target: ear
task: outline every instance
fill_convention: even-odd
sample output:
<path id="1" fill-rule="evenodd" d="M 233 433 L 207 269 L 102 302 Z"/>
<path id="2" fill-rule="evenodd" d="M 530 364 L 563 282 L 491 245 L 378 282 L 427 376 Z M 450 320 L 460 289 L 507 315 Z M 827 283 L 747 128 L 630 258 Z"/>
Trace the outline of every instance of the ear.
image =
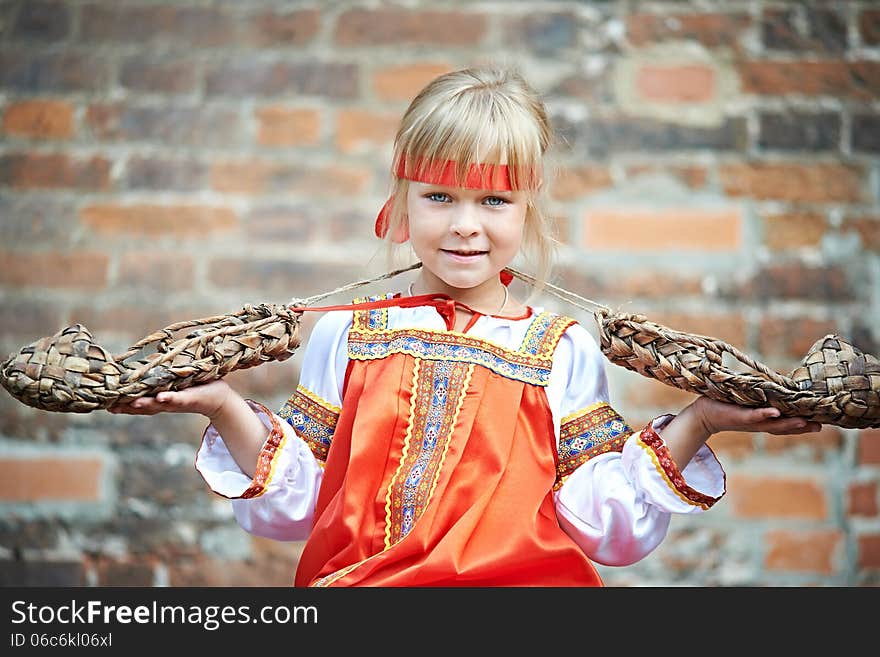
<path id="1" fill-rule="evenodd" d="M 410 238 L 408 218 L 408 215 L 404 215 L 399 225 L 394 230 L 390 238 L 392 242 L 399 244 L 406 243 Z"/>

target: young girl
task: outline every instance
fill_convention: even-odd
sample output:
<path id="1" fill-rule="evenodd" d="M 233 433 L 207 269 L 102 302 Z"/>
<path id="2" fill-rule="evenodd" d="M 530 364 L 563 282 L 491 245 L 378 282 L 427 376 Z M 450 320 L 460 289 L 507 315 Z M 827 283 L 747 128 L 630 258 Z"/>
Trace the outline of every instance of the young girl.
<path id="1" fill-rule="evenodd" d="M 526 242 L 545 264 L 551 238 L 536 200 L 542 185 L 542 162 L 552 136 L 542 103 L 519 75 L 505 70 L 467 69 L 440 76 L 418 94 L 406 111 L 394 143 L 394 192 L 376 220 L 376 233 L 397 244 L 408 244 L 423 265 L 406 290 L 356 302 L 350 310 L 326 312 L 316 324 L 306 344 L 299 387 L 277 414 L 238 395 L 222 380 L 177 392 L 165 392 L 112 409 L 116 412 L 151 414 L 163 411 L 202 413 L 210 420 L 195 465 L 213 491 L 231 499 L 236 519 L 245 530 L 282 541 L 306 540 L 294 582 L 298 586 L 577 586 L 602 584 L 592 562 L 624 566 L 645 557 L 664 539 L 672 513 L 701 513 L 724 495 L 724 472 L 705 442 L 714 432 L 737 430 L 792 434 L 820 428 L 797 418 L 782 419 L 774 408 L 748 409 L 700 397 L 675 416 L 667 414 L 634 431 L 610 405 L 603 356 L 592 336 L 572 319 L 526 305 L 510 295 L 504 270 Z"/>

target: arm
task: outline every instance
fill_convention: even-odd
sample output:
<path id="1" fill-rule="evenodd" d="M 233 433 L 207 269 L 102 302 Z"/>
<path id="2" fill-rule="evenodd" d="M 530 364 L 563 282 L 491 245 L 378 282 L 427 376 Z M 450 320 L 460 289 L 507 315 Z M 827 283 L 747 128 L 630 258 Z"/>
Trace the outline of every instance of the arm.
<path id="1" fill-rule="evenodd" d="M 560 396 L 562 421 L 560 429 L 560 480 L 554 497 L 561 526 L 592 559 L 608 565 L 632 564 L 650 553 L 664 539 L 672 513 L 699 513 L 709 509 L 726 491 L 723 468 L 705 443 L 712 434 L 725 430 L 767 431 L 773 433 L 800 433 L 817 430 L 820 426 L 796 418 L 776 419 L 777 409 L 748 409 L 700 397 L 676 416 L 668 415 L 656 419 L 639 431 L 632 431 L 608 404 L 608 392 L 603 357 L 592 337 L 582 327 L 572 327 L 561 347 L 553 373 L 564 392 Z M 566 424 L 564 412 L 572 408 L 586 409 Z M 589 447 L 577 454 L 572 446 L 578 442 Z"/>
<path id="2" fill-rule="evenodd" d="M 256 460 L 269 432 L 244 400 L 223 379 L 177 391 L 167 391 L 158 393 L 155 398 L 141 397 L 124 404 L 118 404 L 108 409 L 112 413 L 143 415 L 152 415 L 162 412 L 193 413 L 204 415 L 225 438 L 226 446 L 243 472 L 253 476 Z"/>
<path id="3" fill-rule="evenodd" d="M 662 438 L 674 462 L 687 465 L 700 448 L 704 445 L 713 434 L 723 431 L 737 431 L 760 432 L 782 435 L 807 433 L 821 430 L 821 424 L 800 418 L 780 418 L 780 411 L 774 407 L 749 408 L 717 401 L 701 396 L 676 415 L 662 430 Z"/>
<path id="4" fill-rule="evenodd" d="M 335 424 L 323 427 L 312 421 L 300 400 L 305 399 L 311 409 L 318 403 L 333 406 L 321 397 L 336 401 L 341 397 L 341 385 L 347 363 L 347 337 L 351 313 L 329 313 L 317 321 L 306 346 L 300 382 L 296 392 L 278 413 L 273 413 L 257 402 L 243 399 L 221 381 L 176 392 L 160 393 L 156 399 L 142 398 L 112 411 L 140 414 L 152 414 L 164 411 L 201 413 L 210 419 L 196 457 L 196 467 L 213 492 L 230 499 L 239 524 L 249 532 L 279 540 L 301 540 L 307 537 L 313 523 L 314 510 L 323 473 L 323 459 Z M 333 413 L 322 413 L 320 419 L 326 425 Z"/>

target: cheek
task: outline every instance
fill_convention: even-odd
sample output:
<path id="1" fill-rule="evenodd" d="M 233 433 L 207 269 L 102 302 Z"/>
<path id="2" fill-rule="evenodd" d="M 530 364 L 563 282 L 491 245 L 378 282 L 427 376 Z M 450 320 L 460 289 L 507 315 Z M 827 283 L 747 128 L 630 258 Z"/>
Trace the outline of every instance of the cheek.
<path id="1" fill-rule="evenodd" d="M 525 230 L 525 217 L 523 212 L 505 218 L 501 221 L 496 221 L 489 224 L 492 228 L 493 238 L 499 246 L 503 246 L 515 249 L 519 247 L 524 238 Z"/>
<path id="2" fill-rule="evenodd" d="M 421 245 L 434 243 L 442 237 L 443 231 L 442 222 L 436 220 L 429 216 L 417 213 L 409 216 L 409 222 L 408 220 L 410 242 L 416 247 Z"/>

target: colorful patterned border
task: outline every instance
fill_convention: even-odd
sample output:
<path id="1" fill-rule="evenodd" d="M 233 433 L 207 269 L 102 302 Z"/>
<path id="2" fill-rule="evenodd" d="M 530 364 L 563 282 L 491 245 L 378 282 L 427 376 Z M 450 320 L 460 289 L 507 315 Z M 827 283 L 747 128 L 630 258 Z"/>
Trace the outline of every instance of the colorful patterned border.
<path id="1" fill-rule="evenodd" d="M 307 443 L 315 457 L 322 462 L 326 460 L 341 409 L 308 390 L 300 384 L 278 413 L 278 415 L 286 420 L 303 440 Z"/>
<path id="2" fill-rule="evenodd" d="M 558 490 L 566 478 L 584 463 L 601 454 L 613 451 L 621 452 L 626 439 L 634 432 L 619 414 L 606 402 L 601 401 L 567 416 L 561 422 L 558 454 L 557 477 L 553 490 Z"/>
<path id="3" fill-rule="evenodd" d="M 353 314 L 353 327 L 359 330 L 383 330 L 387 329 L 388 323 L 388 308 L 377 308 L 379 309 L 359 310 L 355 310 Z M 355 298 L 352 303 L 359 304 L 386 300 L 395 297 L 393 292 L 384 294 Z"/>
<path id="4" fill-rule="evenodd" d="M 537 315 L 530 324 L 522 343 L 518 351 L 536 356 L 551 358 L 562 335 L 570 326 L 577 322 L 573 319 L 544 311 Z"/>
<path id="5" fill-rule="evenodd" d="M 261 410 L 271 420 L 271 431 L 258 457 L 257 464 L 252 480 L 252 484 L 241 494 L 240 499 L 248 499 L 261 496 L 266 490 L 273 477 L 278 458 L 286 440 L 283 428 L 277 420 L 267 408 L 260 403 L 250 400 L 246 400 L 248 404 Z"/>
<path id="6" fill-rule="evenodd" d="M 407 431 L 399 465 L 389 485 L 386 497 L 386 516 L 385 547 L 390 547 L 407 535 L 429 504 L 444 462 L 452 434 L 472 376 L 474 365 L 454 362 L 417 360 L 413 376 L 413 386 Z"/>
<path id="7" fill-rule="evenodd" d="M 674 462 L 662 438 L 648 425 L 639 435 L 639 444 L 648 451 L 657 469 L 669 485 L 684 502 L 707 509 L 714 505 L 720 498 L 707 495 L 696 490 L 686 484 L 682 473 Z"/>

